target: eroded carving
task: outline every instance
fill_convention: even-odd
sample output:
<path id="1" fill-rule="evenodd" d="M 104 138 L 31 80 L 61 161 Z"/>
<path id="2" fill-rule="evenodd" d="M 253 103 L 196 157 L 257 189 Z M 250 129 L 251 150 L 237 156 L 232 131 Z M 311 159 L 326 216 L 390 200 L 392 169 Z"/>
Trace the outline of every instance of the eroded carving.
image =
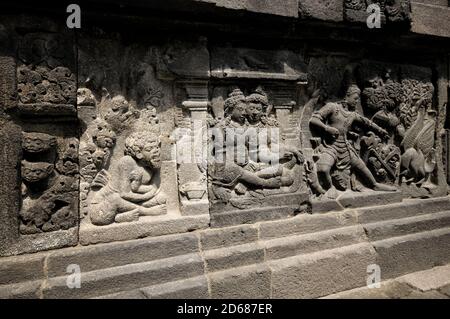
<path id="1" fill-rule="evenodd" d="M 19 214 L 20 220 L 20 233 L 25 234 L 30 234 L 60 230 L 64 230 L 74 227 L 78 224 L 78 140 L 74 138 L 61 139 L 51 135 L 40 133 L 23 133 L 22 141 L 23 157 L 21 170 L 22 182 L 22 208 Z"/>

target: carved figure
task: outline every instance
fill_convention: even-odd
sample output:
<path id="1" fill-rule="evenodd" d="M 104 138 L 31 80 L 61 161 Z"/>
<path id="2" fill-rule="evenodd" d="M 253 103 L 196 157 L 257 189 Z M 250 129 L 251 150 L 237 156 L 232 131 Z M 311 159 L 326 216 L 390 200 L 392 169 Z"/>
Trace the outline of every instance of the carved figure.
<path id="1" fill-rule="evenodd" d="M 152 178 L 156 169 L 160 168 L 160 144 L 159 139 L 155 134 L 146 132 L 137 132 L 130 135 L 125 142 L 125 155 L 118 161 L 116 174 L 110 176 L 104 170 L 100 173 L 99 179 L 103 179 L 103 186 L 94 196 L 91 202 L 90 216 L 91 222 L 95 225 L 107 225 L 117 222 L 129 222 L 138 220 L 140 216 L 153 216 L 165 214 L 166 210 L 165 204 L 166 198 L 164 194 L 157 186 L 152 184 Z"/>
<path id="2" fill-rule="evenodd" d="M 359 174 L 369 187 L 378 191 L 396 191 L 394 187 L 378 183 L 359 155 L 353 144 L 352 140 L 355 136 L 352 131 L 353 125 L 359 125 L 364 129 L 373 131 L 383 137 L 387 137 L 388 133 L 369 119 L 365 118 L 354 111 L 360 103 L 360 98 L 361 90 L 355 85 L 351 85 L 348 89 L 344 100 L 340 103 L 327 103 L 324 107 L 313 114 L 310 124 L 320 130 L 324 135 L 322 146 L 317 164 L 317 168 L 320 181 L 324 190 L 329 190 L 333 187 L 332 176 L 340 179 L 339 172 L 346 172 L 348 176 L 351 170 Z M 346 185 L 339 181 L 344 189 Z"/>

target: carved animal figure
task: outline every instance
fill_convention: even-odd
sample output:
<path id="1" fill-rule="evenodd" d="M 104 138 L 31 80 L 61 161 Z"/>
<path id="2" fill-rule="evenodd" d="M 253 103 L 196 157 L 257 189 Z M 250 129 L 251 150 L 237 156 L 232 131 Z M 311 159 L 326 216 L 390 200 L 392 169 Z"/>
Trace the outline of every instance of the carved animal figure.
<path id="1" fill-rule="evenodd" d="M 402 145 L 405 151 L 401 159 L 401 175 L 407 183 L 414 181 L 418 187 L 425 182 L 428 175 L 434 170 L 436 163 L 434 152 L 435 134 L 435 121 L 436 111 L 432 110 L 428 110 L 428 118 L 425 120 L 425 110 L 423 106 L 420 107 L 416 121 L 406 133 Z"/>

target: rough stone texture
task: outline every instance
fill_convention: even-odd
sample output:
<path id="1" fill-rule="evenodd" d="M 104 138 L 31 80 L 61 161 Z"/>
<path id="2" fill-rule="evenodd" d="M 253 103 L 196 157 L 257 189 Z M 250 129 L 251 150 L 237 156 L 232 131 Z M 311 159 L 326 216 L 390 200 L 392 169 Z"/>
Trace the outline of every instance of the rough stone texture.
<path id="1" fill-rule="evenodd" d="M 180 281 L 171 282 L 166 284 L 156 285 L 151 287 L 145 288 L 141 290 L 144 295 L 148 298 L 153 299 L 206 299 L 209 297 L 207 279 L 203 276 L 197 277 Z"/>
<path id="2" fill-rule="evenodd" d="M 287 237 L 265 241 L 264 244 L 266 251 L 266 259 L 279 259 L 304 254 L 312 253 L 317 251 L 330 249 L 348 245 L 351 245 L 367 241 L 366 235 L 363 228 L 360 226 L 351 226 L 342 228 L 308 234 Z"/>
<path id="3" fill-rule="evenodd" d="M 0 285 L 19 283 L 19 282 L 36 280 L 44 278 L 44 256 L 20 256 L 16 257 L 11 257 L 3 259 L 0 265 Z"/>
<path id="4" fill-rule="evenodd" d="M 97 245 L 77 248 L 67 251 L 54 252 L 49 255 L 47 259 L 47 267 L 48 275 L 52 277 L 63 276 L 66 272 L 67 266 L 71 264 L 75 264 L 79 265 L 82 272 L 84 272 L 129 264 L 138 263 L 178 256 L 199 251 L 197 235 L 189 234 L 181 234 L 179 235 L 172 235 L 161 238 L 160 237 L 130 241 L 121 243 Z"/>
<path id="5" fill-rule="evenodd" d="M 121 241 L 145 237 L 152 236 L 158 236 L 167 234 L 187 232 L 199 228 L 206 228 L 209 224 L 209 215 L 201 215 L 199 216 L 186 216 L 174 219 L 165 216 L 153 218 L 149 218 L 139 223 L 115 224 L 103 227 L 95 227 L 91 225 L 88 227 L 84 227 L 80 234 L 80 244 L 85 245 L 115 241 Z"/>
<path id="6" fill-rule="evenodd" d="M 299 0 L 299 14 L 301 18 L 311 18 L 329 21 L 340 22 L 344 20 L 344 8 L 343 4 L 341 0 Z"/>
<path id="7" fill-rule="evenodd" d="M 448 228 L 444 228 L 427 232 L 397 237 L 375 242 L 372 243 L 377 253 L 377 258 L 376 262 L 383 270 L 383 278 L 386 279 L 396 277 L 404 273 L 412 272 L 425 269 L 431 268 L 438 265 L 446 264 L 450 260 L 450 256 L 447 249 L 441 249 L 448 244 L 450 234 Z"/>
<path id="8" fill-rule="evenodd" d="M 225 269 L 260 263 L 264 261 L 265 255 L 263 247 L 262 247 L 257 244 L 247 244 L 243 245 L 240 245 L 229 248 L 211 250 L 204 252 L 204 257 L 207 269 L 211 272 L 217 271 Z"/>
<path id="9" fill-rule="evenodd" d="M 207 230 L 200 232 L 200 238 L 202 249 L 206 250 L 230 246 L 238 244 L 244 244 L 256 241 L 258 238 L 258 230 L 256 227 L 249 225 L 241 225 L 243 226 L 238 226 L 219 229 L 215 229 Z"/>
<path id="10" fill-rule="evenodd" d="M 448 23 L 450 19 L 450 8 L 436 5 L 423 3 L 414 2 L 411 4 L 412 10 L 412 31 L 416 33 L 438 36 L 445 37 L 450 37 L 450 27 Z"/>
<path id="11" fill-rule="evenodd" d="M 83 27 L 76 35 L 56 18 L 47 14 L 45 2 L 38 13 L 9 2 L 11 13 L 0 17 L 0 298 L 312 298 L 365 285 L 368 264 L 381 266 L 383 280 L 449 263 L 450 201 L 448 194 L 450 144 L 443 138 L 450 130 L 448 118 L 449 58 L 448 2 L 441 0 L 419 1 L 376 1 L 382 5 L 382 29 L 369 31 L 365 23 L 369 1 L 329 0 L 263 0 L 129 1 L 112 0 L 122 11 L 112 13 L 107 5 L 102 19 L 97 19 L 98 11 L 91 11 L 101 0 L 93 0 L 94 6 L 83 5 Z M 448 294 L 446 274 L 409 274 L 406 281 L 387 281 L 378 293 L 362 289 L 342 296 L 366 298 L 441 298 Z M 82 289 L 70 289 L 66 286 L 68 264 L 81 266 Z M 140 8 L 150 9 L 145 16 L 138 14 Z M 213 129 L 225 135 L 211 135 Z M 228 155 L 225 164 L 219 158 Z"/>
<path id="12" fill-rule="evenodd" d="M 261 13 L 268 14 L 284 16 L 289 17 L 298 17 L 298 0 L 230 0 L 193 0 L 195 1 L 215 4 L 217 7 L 221 7 L 229 9 L 240 10 L 247 10 L 251 12 Z"/>
<path id="13" fill-rule="evenodd" d="M 327 214 L 309 215 L 306 214 L 297 216 L 287 220 L 276 221 L 264 223 L 260 225 L 260 235 L 261 239 L 278 238 L 276 237 L 298 234 L 312 233 L 328 229 L 354 225 L 357 223 L 356 212 L 340 212 Z"/>
<path id="14" fill-rule="evenodd" d="M 272 270 L 272 298 L 312 298 L 324 296 L 336 292 L 350 289 L 362 286 L 366 282 L 367 272 L 367 266 L 376 262 L 376 253 L 372 246 L 368 244 L 359 244 L 351 246 L 318 252 L 269 262 L 270 267 Z"/>
<path id="15" fill-rule="evenodd" d="M 437 267 L 433 269 L 427 270 L 421 272 L 417 272 L 412 274 L 406 275 L 398 279 L 399 280 L 408 284 L 424 292 L 437 289 L 446 285 L 450 285 L 450 267 L 448 264 L 447 266 Z"/>
<path id="16" fill-rule="evenodd" d="M 208 276 L 209 278 L 211 289 L 211 298 L 218 299 L 240 299 L 244 298 L 253 299 L 266 299 L 270 297 L 271 281 L 270 283 L 271 271 L 266 265 L 255 265 L 253 266 L 241 267 L 213 273 Z"/>
<path id="17" fill-rule="evenodd" d="M 90 297 L 109 294 L 123 290 L 127 290 L 185 278 L 201 275 L 204 271 L 204 263 L 198 254 L 192 254 L 136 264 L 132 264 L 82 273 L 82 286 L 78 289 L 69 289 L 66 284 L 67 276 L 57 277 L 49 279 L 48 283 L 43 292 L 45 298 L 71 298 Z"/>

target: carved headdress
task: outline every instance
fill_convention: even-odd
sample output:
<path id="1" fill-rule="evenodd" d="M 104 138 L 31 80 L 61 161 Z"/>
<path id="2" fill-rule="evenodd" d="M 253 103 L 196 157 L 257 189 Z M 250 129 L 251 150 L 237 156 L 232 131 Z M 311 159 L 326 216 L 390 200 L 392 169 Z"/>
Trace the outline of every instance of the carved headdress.
<path id="1" fill-rule="evenodd" d="M 243 93 L 240 89 L 236 89 L 231 92 L 226 100 L 225 99 L 224 108 L 225 116 L 226 116 L 230 115 L 233 111 L 234 108 L 240 103 L 245 103 L 246 101 L 245 95 Z"/>
<path id="2" fill-rule="evenodd" d="M 269 101 L 267 95 L 262 88 L 263 87 L 258 87 L 255 91 L 255 92 L 250 95 L 246 98 L 246 101 L 249 103 L 257 103 L 262 105 L 265 112 L 269 105 Z"/>

